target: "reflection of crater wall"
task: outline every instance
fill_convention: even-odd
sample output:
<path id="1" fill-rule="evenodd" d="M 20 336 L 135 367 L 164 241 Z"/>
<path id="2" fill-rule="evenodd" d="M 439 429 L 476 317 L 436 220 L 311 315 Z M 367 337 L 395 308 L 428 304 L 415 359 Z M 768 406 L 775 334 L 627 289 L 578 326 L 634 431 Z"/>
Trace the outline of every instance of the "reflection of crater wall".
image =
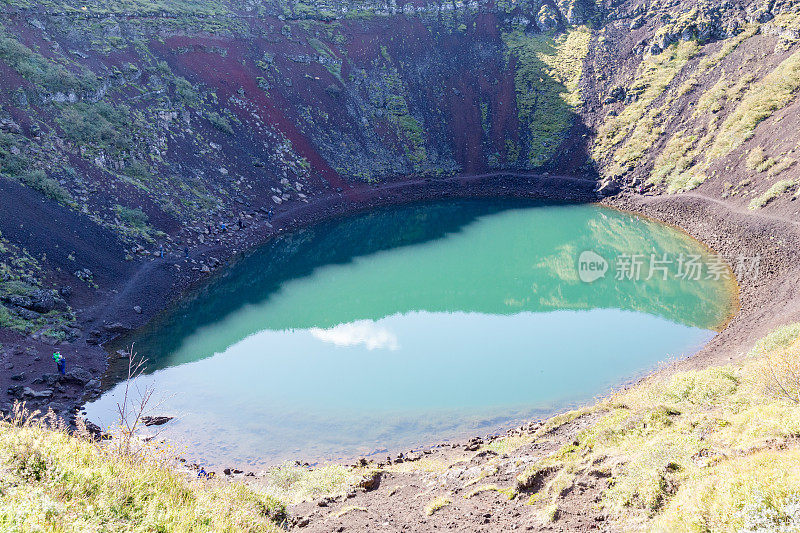
<path id="1" fill-rule="evenodd" d="M 534 312 L 612 308 L 642 312 L 690 326 L 712 330 L 727 317 L 729 294 L 725 283 L 706 280 L 679 282 L 657 278 L 616 282 L 612 266 L 606 277 L 588 285 L 577 279 L 575 262 L 581 251 L 590 248 L 610 260 L 619 253 L 704 254 L 702 246 L 672 228 L 594 206 L 505 209 L 525 205 L 505 202 L 463 201 L 382 210 L 341 222 L 328 223 L 288 235 L 246 257 L 220 277 L 134 336 L 138 351 L 148 356 L 158 355 L 151 369 L 191 361 L 220 351 L 246 337 L 262 330 L 310 329 L 335 336 L 337 326 L 422 310 L 434 313 L 468 312 L 501 315 Z M 337 265 L 353 265 L 345 270 Z"/>
<path id="2" fill-rule="evenodd" d="M 329 222 L 279 237 L 258 250 L 243 257 L 209 284 L 184 298 L 141 330 L 118 340 L 114 348 L 128 345 L 135 338 L 138 352 L 151 359 L 158 354 L 166 355 L 177 349 L 184 337 L 205 326 L 215 323 L 246 305 L 254 305 L 263 301 L 278 290 L 284 282 L 309 275 L 316 269 L 325 265 L 350 263 L 355 258 L 398 247 L 428 242 L 459 231 L 480 217 L 498 212 L 508 206 L 509 202 L 462 201 L 449 203 L 416 205 L 385 209 L 340 221 Z M 158 361 L 153 359 L 151 367 L 158 366 Z M 520 207 L 531 203 L 519 202 Z M 310 314 L 314 309 L 306 309 Z"/>

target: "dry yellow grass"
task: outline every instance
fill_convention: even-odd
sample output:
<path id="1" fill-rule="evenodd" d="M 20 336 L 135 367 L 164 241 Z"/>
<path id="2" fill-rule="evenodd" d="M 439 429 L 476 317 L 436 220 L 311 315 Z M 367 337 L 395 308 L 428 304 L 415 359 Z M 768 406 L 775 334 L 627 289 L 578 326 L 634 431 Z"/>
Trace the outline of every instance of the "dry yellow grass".
<path id="1" fill-rule="evenodd" d="M 142 454 L 133 457 L 112 453 L 96 443 L 69 435 L 63 429 L 46 427 L 39 421 L 22 418 L 0 422 L 0 531 L 82 532 L 87 531 L 130 532 L 172 531 L 215 532 L 278 532 L 286 517 L 283 503 L 241 484 L 194 479 Z"/>
<path id="2" fill-rule="evenodd" d="M 797 186 L 797 180 L 791 179 L 785 179 L 779 181 L 774 184 L 761 195 L 751 200 L 748 207 L 750 210 L 754 210 L 762 208 L 770 202 L 784 193 Z"/>
<path id="3" fill-rule="evenodd" d="M 432 500 L 426 505 L 424 509 L 424 513 L 426 516 L 430 516 L 452 503 L 452 500 L 445 496 L 441 496 Z"/>
<path id="4" fill-rule="evenodd" d="M 657 531 L 774 531 L 782 524 L 800 524 L 800 467 L 796 467 L 799 452 L 790 442 L 800 432 L 800 380 L 800 323 L 780 328 L 759 342 L 748 360 L 742 364 L 678 373 L 665 380 L 652 378 L 627 391 L 612 396 L 593 407 L 602 416 L 570 444 L 520 474 L 530 477 L 543 468 L 550 468 L 546 483 L 529 500 L 544 520 L 558 508 L 560 492 L 568 488 L 576 476 L 597 469 L 611 474 L 609 487 L 603 492 L 601 505 L 621 529 Z"/>
<path id="5" fill-rule="evenodd" d="M 767 75 L 747 90 L 738 106 L 724 121 L 708 155 L 709 161 L 726 155 L 752 137 L 754 130 L 759 123 L 768 118 L 777 110 L 789 104 L 800 86 L 800 51 L 792 54 Z"/>

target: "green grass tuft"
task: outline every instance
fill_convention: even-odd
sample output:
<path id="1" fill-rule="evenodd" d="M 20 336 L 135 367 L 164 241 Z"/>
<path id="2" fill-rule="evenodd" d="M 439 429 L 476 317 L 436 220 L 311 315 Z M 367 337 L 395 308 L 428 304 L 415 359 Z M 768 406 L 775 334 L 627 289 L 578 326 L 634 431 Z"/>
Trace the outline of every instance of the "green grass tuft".
<path id="1" fill-rule="evenodd" d="M 424 509 L 425 516 L 431 516 L 436 512 L 451 504 L 452 502 L 448 497 L 441 496 L 434 499 L 427 504 Z"/>
<path id="2" fill-rule="evenodd" d="M 800 51 L 794 53 L 782 62 L 772 71 L 746 91 L 741 101 L 734 111 L 729 115 L 723 123 L 708 156 L 709 161 L 726 155 L 752 137 L 754 131 L 757 125 L 771 116 L 775 111 L 784 107 L 791 102 L 800 86 Z"/>
<path id="3" fill-rule="evenodd" d="M 756 210 L 761 208 L 768 204 L 768 203 L 782 194 L 798 185 L 798 181 L 794 179 L 785 179 L 775 183 L 760 196 L 752 199 L 748 206 L 749 210 Z"/>

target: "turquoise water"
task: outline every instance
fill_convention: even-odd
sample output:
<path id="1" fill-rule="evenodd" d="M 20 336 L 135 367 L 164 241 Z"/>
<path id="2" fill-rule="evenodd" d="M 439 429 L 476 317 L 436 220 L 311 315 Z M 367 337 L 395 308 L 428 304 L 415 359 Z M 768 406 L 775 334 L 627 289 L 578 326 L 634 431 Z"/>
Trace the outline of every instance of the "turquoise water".
<path id="1" fill-rule="evenodd" d="M 723 279 L 677 279 L 680 254 L 712 262 L 702 245 L 668 226 L 596 206 L 546 206 L 507 201 L 453 201 L 387 209 L 286 235 L 237 262 L 202 289 L 128 339 L 149 362 L 148 373 L 138 379 L 137 387 L 152 385 L 163 400 L 156 413 L 179 417 L 164 427 L 166 436 L 190 447 L 189 458 L 212 464 L 268 464 L 292 459 L 321 460 L 376 453 L 494 430 L 524 418 L 542 415 L 592 398 L 668 359 L 690 354 L 708 341 L 733 310 L 733 287 Z M 113 384 L 120 369 L 112 366 L 103 397 L 87 405 L 89 418 L 106 426 L 113 422 L 122 387 Z M 582 282 L 578 259 L 587 249 L 609 263 L 604 277 Z M 641 279 L 616 279 L 617 258 L 623 253 L 643 255 Z M 648 278 L 650 255 L 677 261 Z"/>

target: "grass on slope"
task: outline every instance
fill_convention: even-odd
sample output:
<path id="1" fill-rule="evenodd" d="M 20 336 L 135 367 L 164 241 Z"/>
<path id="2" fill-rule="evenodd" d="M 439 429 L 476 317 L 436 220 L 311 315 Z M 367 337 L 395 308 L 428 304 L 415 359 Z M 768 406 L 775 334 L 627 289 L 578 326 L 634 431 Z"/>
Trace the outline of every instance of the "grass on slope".
<path id="1" fill-rule="evenodd" d="M 0 422 L 0 531 L 22 531 L 78 532 L 89 531 L 210 531 L 279 532 L 278 523 L 285 519 L 285 507 L 277 500 L 237 483 L 194 480 L 154 460 L 141 460 L 112 454 L 95 443 L 69 435 L 63 430 L 46 428 L 42 423 L 19 418 Z"/>
<path id="2" fill-rule="evenodd" d="M 698 154 L 710 144 L 710 135 L 700 137 L 696 134 L 686 135 L 685 131 L 678 131 L 668 141 L 665 147 L 656 159 L 648 182 L 656 184 L 666 183 L 668 193 L 691 189 L 702 183 L 706 176 L 698 171 L 694 162 Z"/>
<path id="3" fill-rule="evenodd" d="M 619 115 L 606 121 L 600 130 L 593 149 L 594 156 L 599 159 L 613 154 L 616 168 L 615 173 L 619 173 L 639 159 L 661 134 L 661 128 L 657 125 L 663 122 L 667 104 L 651 109 L 651 105 L 664 94 L 668 86 L 689 60 L 699 52 L 699 44 L 694 41 L 683 41 L 666 49 L 661 54 L 649 57 L 642 62 L 635 80 L 629 90 L 629 94 L 636 95 L 636 99 L 622 110 Z"/>
<path id="4" fill-rule="evenodd" d="M 600 504 L 623 530 L 674 531 L 797 531 L 800 527 L 800 448 L 795 441 L 800 429 L 800 323 L 780 328 L 759 342 L 743 363 L 678 373 L 665 380 L 652 379 L 590 407 L 601 418 L 553 455 L 536 462 L 518 476 L 518 487 L 532 486 L 526 481 L 546 472 L 548 481 L 538 492 L 528 496 L 528 503 L 540 508 L 542 519 L 556 516 L 561 495 L 570 492 L 578 476 L 587 474 L 609 481 Z"/>
<path id="5" fill-rule="evenodd" d="M 583 69 L 583 62 L 588 52 L 590 33 L 585 26 L 571 29 L 555 38 L 547 34 L 531 36 L 519 31 L 502 34 L 510 54 L 516 59 L 515 84 L 519 121 L 527 126 L 528 148 L 527 158 L 529 166 L 538 167 L 550 160 L 572 124 L 574 116 L 574 109 L 581 104 L 581 95 L 578 87 Z"/>
<path id="6" fill-rule="evenodd" d="M 377 470 L 374 466 L 358 467 L 349 467 L 337 464 L 330 464 L 313 468 L 307 468 L 290 464 L 286 464 L 268 470 L 259 481 L 260 486 L 266 494 L 278 500 L 289 503 L 297 503 L 314 499 L 324 496 L 341 496 L 375 475 Z"/>
<path id="7" fill-rule="evenodd" d="M 772 71 L 750 88 L 744 95 L 738 106 L 724 121 L 708 155 L 709 161 L 726 155 L 752 137 L 755 129 L 758 124 L 772 115 L 775 111 L 784 107 L 791 102 L 800 86 L 800 51 L 796 51 L 782 62 Z"/>
<path id="8" fill-rule="evenodd" d="M 793 179 L 784 179 L 775 183 L 761 195 L 751 200 L 748 207 L 751 210 L 756 210 L 761 208 L 790 189 L 795 188 L 798 184 L 797 180 Z"/>

